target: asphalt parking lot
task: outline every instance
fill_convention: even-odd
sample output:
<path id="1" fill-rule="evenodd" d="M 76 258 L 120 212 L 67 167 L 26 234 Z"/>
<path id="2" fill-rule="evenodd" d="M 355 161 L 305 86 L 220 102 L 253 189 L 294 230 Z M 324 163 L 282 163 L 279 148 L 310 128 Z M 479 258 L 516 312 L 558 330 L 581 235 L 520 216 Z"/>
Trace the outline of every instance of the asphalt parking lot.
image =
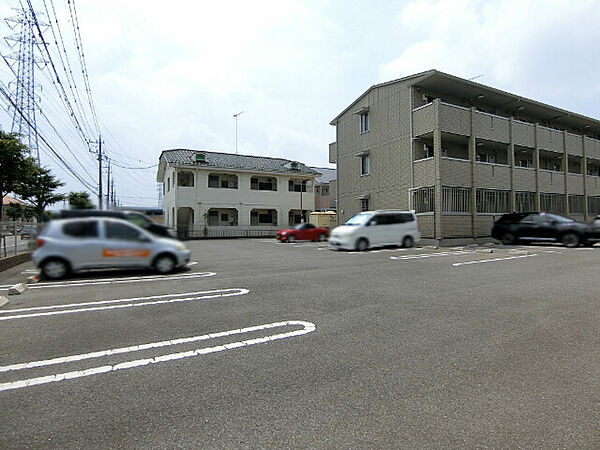
<path id="1" fill-rule="evenodd" d="M 284 244 L 270 239 L 189 241 L 193 261 L 187 270 L 161 277 L 149 272 L 83 273 L 64 281 L 35 283 L 0 310 L 0 448 L 168 448 L 177 447 L 196 448 L 556 447 L 599 448 L 600 380 L 599 247 L 569 249 L 553 245 L 434 248 L 388 248 L 361 253 L 330 251 L 323 242 Z M 31 262 L 0 273 L 0 293 L 35 272 Z"/>

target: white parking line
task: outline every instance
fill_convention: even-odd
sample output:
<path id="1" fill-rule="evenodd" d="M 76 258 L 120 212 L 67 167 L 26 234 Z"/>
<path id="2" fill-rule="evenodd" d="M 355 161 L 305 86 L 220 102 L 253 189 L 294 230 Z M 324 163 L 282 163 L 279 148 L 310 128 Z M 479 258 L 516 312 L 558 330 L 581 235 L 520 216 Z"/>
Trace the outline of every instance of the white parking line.
<path id="1" fill-rule="evenodd" d="M 472 254 L 476 251 L 453 251 L 451 252 L 445 252 L 425 253 L 410 255 L 393 256 L 389 259 L 396 260 L 403 260 L 418 259 L 436 257 L 459 255 Z"/>
<path id="2" fill-rule="evenodd" d="M 489 259 L 469 261 L 456 263 L 452 264 L 452 265 L 456 267 L 466 265 L 494 262 L 518 259 L 537 256 L 537 254 L 531 254 L 527 255 L 523 255 L 507 257 Z"/>
<path id="3" fill-rule="evenodd" d="M 76 371 L 55 374 L 10 382 L 0 383 L 0 391 L 16 389 L 83 377 L 171 361 L 209 354 L 299 336 L 315 331 L 316 327 L 312 322 L 291 320 L 261 325 L 191 337 L 163 341 L 84 354 L 66 356 L 45 360 L 16 364 L 0 367 L 0 372 L 8 372 L 84 360 L 150 349 L 159 348 L 243 334 L 281 327 L 296 326 L 303 327 L 298 330 L 251 339 L 243 340 L 227 344 L 181 352 L 128 361 L 112 365 L 107 365 Z"/>
<path id="4" fill-rule="evenodd" d="M 28 285 L 29 289 L 53 288 L 83 286 L 94 285 L 117 284 L 141 282 L 149 282 L 171 280 L 177 280 L 199 278 L 215 276 L 217 274 L 213 272 L 200 272 L 196 273 L 189 273 L 174 275 L 162 275 L 140 276 L 113 278 L 89 279 L 77 280 L 61 282 L 43 282 L 36 284 L 32 284 Z M 8 289 L 13 285 L 1 285 L 0 289 Z"/>
<path id="5" fill-rule="evenodd" d="M 370 250 L 362 252 L 358 251 L 351 251 L 345 252 L 348 254 L 371 254 L 385 252 L 395 252 L 402 251 L 415 250 L 412 248 L 381 248 L 383 249 Z"/>
<path id="6" fill-rule="evenodd" d="M 228 297 L 248 294 L 249 290 L 244 288 L 231 288 L 227 289 L 194 292 L 175 294 L 170 294 L 101 301 L 94 302 L 76 303 L 27 308 L 8 310 L 0 310 L 0 321 L 46 316 L 50 316 L 74 313 L 114 309 L 147 306 L 153 306 L 163 304 L 185 302 L 223 297 Z"/>

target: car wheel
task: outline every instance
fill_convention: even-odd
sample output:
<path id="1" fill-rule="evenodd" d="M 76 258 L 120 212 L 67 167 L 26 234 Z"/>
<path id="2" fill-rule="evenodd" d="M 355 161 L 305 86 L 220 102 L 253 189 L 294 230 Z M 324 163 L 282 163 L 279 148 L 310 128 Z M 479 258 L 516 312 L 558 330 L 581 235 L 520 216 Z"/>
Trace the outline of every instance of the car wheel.
<path id="1" fill-rule="evenodd" d="M 323 242 L 327 240 L 327 236 L 323 233 L 321 233 L 320 235 L 319 233 L 318 241 Z"/>
<path id="2" fill-rule="evenodd" d="M 172 272 L 175 268 L 175 261 L 173 257 L 169 255 L 161 255 L 154 261 L 154 268 L 158 273 L 162 274 L 166 274 Z"/>
<path id="3" fill-rule="evenodd" d="M 571 248 L 579 246 L 580 242 L 580 239 L 578 235 L 574 233 L 566 233 L 562 236 L 561 241 L 566 247 L 570 247 Z"/>
<path id="4" fill-rule="evenodd" d="M 513 233 L 507 232 L 502 235 L 500 241 L 501 239 L 502 244 L 508 245 L 513 244 L 517 241 L 516 237 Z"/>
<path id="5" fill-rule="evenodd" d="M 409 248 L 413 246 L 414 245 L 414 241 L 412 237 L 408 236 L 406 236 L 403 240 L 402 242 L 402 246 L 406 248 Z"/>
<path id="6" fill-rule="evenodd" d="M 357 242 L 355 247 L 357 251 L 361 251 L 360 252 L 367 250 L 369 244 L 368 243 L 367 239 L 363 238 L 360 238 Z"/>
<path id="7" fill-rule="evenodd" d="M 55 280 L 60 279 L 64 277 L 68 274 L 69 270 L 69 266 L 65 261 L 57 259 L 46 260 L 42 265 L 41 268 L 42 275 L 46 278 Z"/>
<path id="8" fill-rule="evenodd" d="M 296 237 L 293 235 L 291 235 L 287 237 L 287 242 L 292 243 L 296 241 Z"/>

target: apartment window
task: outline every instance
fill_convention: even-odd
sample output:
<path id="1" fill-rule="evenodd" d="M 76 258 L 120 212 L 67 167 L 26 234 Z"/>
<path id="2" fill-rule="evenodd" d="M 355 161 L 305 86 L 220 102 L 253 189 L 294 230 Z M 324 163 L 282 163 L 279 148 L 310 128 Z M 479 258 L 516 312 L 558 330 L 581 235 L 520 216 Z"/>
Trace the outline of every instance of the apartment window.
<path id="1" fill-rule="evenodd" d="M 293 192 L 307 192 L 307 180 L 289 180 L 288 185 L 288 191 Z"/>
<path id="2" fill-rule="evenodd" d="M 430 158 L 434 157 L 434 146 L 432 145 L 426 144 L 425 143 L 424 148 L 426 152 L 426 158 Z"/>
<path id="3" fill-rule="evenodd" d="M 237 175 L 225 174 L 209 174 L 208 179 L 208 188 L 234 189 L 238 189 L 238 179 Z"/>
<path id="4" fill-rule="evenodd" d="M 271 210 L 253 209 L 250 214 L 250 222 L 251 226 L 264 226 L 277 225 L 277 210 Z"/>
<path id="5" fill-rule="evenodd" d="M 168 177 L 167 182 L 167 191 L 170 191 L 170 177 Z"/>
<path id="6" fill-rule="evenodd" d="M 367 198 L 365 199 L 361 199 L 361 212 L 368 211 L 369 211 L 369 199 Z"/>
<path id="7" fill-rule="evenodd" d="M 535 210 L 535 192 L 520 191 L 515 193 L 515 212 L 527 212 Z"/>
<path id="8" fill-rule="evenodd" d="M 217 226 L 218 224 L 218 211 L 216 210 L 212 210 L 212 209 L 208 211 L 208 225 L 211 226 Z"/>
<path id="9" fill-rule="evenodd" d="M 583 195 L 569 195 L 569 213 L 574 214 L 584 214 L 584 207 L 585 203 Z"/>
<path id="10" fill-rule="evenodd" d="M 442 211 L 452 213 L 466 213 L 471 212 L 470 199 L 470 195 L 471 189 L 462 187 L 443 187 L 442 196 Z"/>
<path id="11" fill-rule="evenodd" d="M 505 213 L 509 212 L 509 191 L 488 189 L 476 189 L 476 208 L 478 213 Z"/>
<path id="12" fill-rule="evenodd" d="M 496 154 L 492 152 L 480 151 L 478 151 L 476 155 L 476 161 L 481 162 L 485 162 L 494 164 L 497 160 L 496 158 Z"/>
<path id="13" fill-rule="evenodd" d="M 413 192 L 413 209 L 418 213 L 434 212 L 434 187 L 432 186 L 430 187 L 426 187 L 415 189 Z"/>
<path id="14" fill-rule="evenodd" d="M 178 186 L 185 187 L 193 187 L 194 185 L 194 174 L 191 172 L 179 172 L 177 178 Z"/>
<path id="15" fill-rule="evenodd" d="M 250 186 L 251 190 L 258 190 L 277 191 L 277 182 L 275 178 L 259 177 L 252 177 L 250 181 L 251 181 Z"/>
<path id="16" fill-rule="evenodd" d="M 369 175 L 370 171 L 370 156 L 368 155 L 363 155 L 365 156 L 361 156 L 361 176 L 365 175 Z"/>
<path id="17" fill-rule="evenodd" d="M 565 194 L 547 193 L 541 193 L 540 196 L 540 207 L 541 211 L 559 213 L 565 213 Z"/>
<path id="18" fill-rule="evenodd" d="M 600 214 L 600 196 L 591 196 L 593 197 L 588 197 L 588 213 L 591 214 Z"/>
<path id="19" fill-rule="evenodd" d="M 360 114 L 360 134 L 365 133 L 370 130 L 369 129 L 369 115 L 368 111 Z"/>

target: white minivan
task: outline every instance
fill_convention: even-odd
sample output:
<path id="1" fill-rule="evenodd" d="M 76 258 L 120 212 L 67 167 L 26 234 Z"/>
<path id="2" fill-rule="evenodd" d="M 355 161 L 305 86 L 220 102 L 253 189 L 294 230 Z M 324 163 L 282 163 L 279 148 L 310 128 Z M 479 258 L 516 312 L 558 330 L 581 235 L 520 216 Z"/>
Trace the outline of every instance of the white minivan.
<path id="1" fill-rule="evenodd" d="M 411 247 L 421 239 L 421 234 L 418 227 L 415 211 L 385 210 L 362 212 L 349 219 L 344 225 L 334 228 L 328 241 L 330 248 L 363 251 L 372 247 L 391 245 L 401 245 L 405 247 Z"/>

